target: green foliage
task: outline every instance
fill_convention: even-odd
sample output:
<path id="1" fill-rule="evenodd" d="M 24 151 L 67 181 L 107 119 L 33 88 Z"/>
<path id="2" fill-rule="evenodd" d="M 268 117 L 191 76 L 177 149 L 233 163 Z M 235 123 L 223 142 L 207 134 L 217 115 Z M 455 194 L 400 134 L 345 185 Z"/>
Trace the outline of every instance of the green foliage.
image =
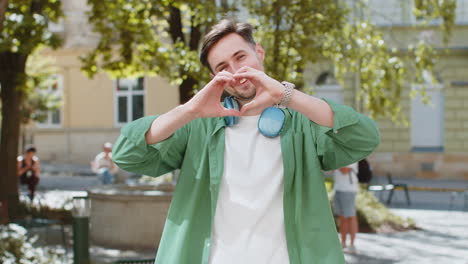
<path id="1" fill-rule="evenodd" d="M 58 69 L 55 65 L 55 61 L 51 58 L 42 56 L 41 53 L 42 49 L 39 49 L 29 56 L 26 66 L 26 80 L 23 85 L 18 88 L 24 91 L 24 98 L 21 106 L 22 116 L 22 123 L 26 124 L 32 121 L 43 122 L 47 117 L 48 111 L 59 109 L 62 105 L 62 97 L 55 93 L 49 92 L 49 87 L 56 85 L 56 83 L 60 81 L 57 75 Z"/>
<path id="2" fill-rule="evenodd" d="M 402 110 L 400 102 L 405 89 L 412 85 L 420 86 L 422 89 L 412 91 L 410 95 L 414 97 L 418 92 L 422 95 L 423 101 L 427 103 L 429 99 L 426 93 L 426 85 L 436 83 L 434 68 L 438 56 L 430 44 L 422 40 L 415 45 L 411 44 L 406 52 L 402 52 L 388 45 L 382 32 L 365 17 L 371 17 L 368 13 L 362 18 L 355 18 L 351 23 L 347 23 L 344 27 L 330 34 L 324 44 L 326 48 L 324 56 L 332 60 L 335 70 L 335 75 L 342 85 L 349 74 L 354 74 L 355 84 L 358 88 L 357 100 L 363 104 L 369 115 L 374 118 L 381 117 L 391 118 L 392 122 L 402 122 L 407 126 L 407 121 Z M 444 9 L 445 13 L 435 12 L 425 18 L 433 19 L 442 16 L 448 16 L 448 12 L 454 15 L 455 6 Z M 443 28 L 447 38 L 453 25 L 453 19 L 445 21 Z M 364 13 L 369 12 L 365 1 L 358 1 L 358 8 Z M 431 8 L 431 3 L 423 1 L 416 10 L 427 10 Z M 425 78 L 428 74 L 431 78 Z M 355 107 L 360 108 L 358 103 Z"/>
<path id="3" fill-rule="evenodd" d="M 26 229 L 16 224 L 0 225 L 0 263 L 9 264 L 60 264 L 64 263 L 62 254 L 58 253 L 56 250 L 37 247 L 33 245 L 37 239 L 28 237 Z"/>
<path id="4" fill-rule="evenodd" d="M 172 84 L 180 85 L 187 77 L 192 77 L 197 80 L 207 79 L 208 71 L 202 68 L 198 61 L 198 46 L 202 35 L 216 19 L 215 15 L 218 8 L 213 1 L 192 1 L 122 0 L 118 1 L 110 0 L 89 0 L 91 9 L 88 13 L 89 21 L 101 36 L 100 41 L 95 50 L 81 58 L 83 63 L 82 69 L 92 78 L 100 69 L 104 69 L 114 77 L 123 77 L 147 75 L 160 75 L 169 79 Z"/>
<path id="5" fill-rule="evenodd" d="M 381 203 L 378 200 L 374 195 L 365 189 L 361 189 L 358 193 L 356 197 L 356 204 L 357 214 L 359 221 L 360 225 L 370 226 L 371 230 L 377 232 L 400 231 L 411 229 L 414 229 L 416 226 L 414 220 L 409 218 L 405 219 L 392 213 L 390 210 Z"/>
<path id="6" fill-rule="evenodd" d="M 47 111 L 58 109 L 61 105 L 61 98 L 54 94 L 48 92 L 47 89 L 51 86 L 58 68 L 54 66 L 54 61 L 50 58 L 44 57 L 40 55 L 44 47 L 49 46 L 53 48 L 59 47 L 62 42 L 61 38 L 56 34 L 51 33 L 48 29 L 49 22 L 58 22 L 63 15 L 60 0 L 39 1 L 25 0 L 20 0 L 16 1 L 9 1 L 5 16 L 4 28 L 0 35 L 0 55 L 8 53 L 14 53 L 23 55 L 27 57 L 25 73 L 21 72 L 17 73 L 20 80 L 16 89 L 25 93 L 21 107 L 23 119 L 21 121 L 27 124 L 30 120 L 39 121 L 43 121 L 46 117 Z"/>
<path id="7" fill-rule="evenodd" d="M 457 4 L 457 0 L 415 0 L 413 12 L 417 19 L 421 20 L 423 25 L 426 25 L 430 22 L 438 19 L 442 19 L 441 27 L 444 34 L 444 42 L 447 43 L 451 34 L 452 29 L 455 23 L 455 11 Z"/>
<path id="8" fill-rule="evenodd" d="M 24 89 L 25 93 L 25 97 L 23 101 L 22 110 L 23 123 L 27 123 L 32 120 L 40 122 L 45 120 L 47 117 L 47 112 L 53 110 L 59 109 L 62 105 L 62 97 L 59 95 L 50 91 L 50 87 L 56 86 L 60 80 L 57 75 L 58 69 L 55 65 L 55 61 L 52 58 L 41 55 L 42 49 L 39 49 L 29 56 L 26 67 L 26 73 L 27 77 Z"/>
<path id="9" fill-rule="evenodd" d="M 296 0 L 292 1 L 286 0 L 271 1 L 265 0 L 258 1 L 244 0 L 243 3 L 251 15 L 250 21 L 256 28 L 256 38 L 258 42 L 262 44 L 267 54 L 265 61 L 266 71 L 275 78 L 281 80 L 295 80 L 296 86 L 303 87 L 303 78 L 302 76 L 306 63 L 313 62 L 323 59 L 323 54 L 327 49 L 323 44 L 329 34 L 340 30 L 346 22 L 346 16 L 348 12 L 346 8 L 328 0 Z"/>
<path id="10" fill-rule="evenodd" d="M 49 46 L 54 48 L 59 47 L 62 42 L 59 36 L 50 32 L 47 25 L 51 22 L 57 22 L 63 15 L 61 8 L 61 0 L 38 1 L 34 0 L 17 0 L 9 2 L 5 15 L 4 28 L 0 35 L 0 52 L 7 52 L 25 54 L 27 55 L 33 52 L 38 46 L 42 45 Z"/>
<path id="11" fill-rule="evenodd" d="M 398 117 L 401 113 L 401 107 L 395 104 L 400 100 L 404 84 L 406 82 L 404 74 L 406 69 L 402 60 L 395 54 L 391 52 L 377 28 L 368 21 L 359 21 L 353 24 L 347 24 L 341 29 L 332 33 L 323 45 L 329 49 L 323 54 L 328 58 L 332 59 L 335 69 L 336 78 L 343 83 L 347 73 L 356 73 L 359 80 L 357 84 L 360 88 L 357 95 L 359 100 L 364 102 L 365 108 L 369 110 L 369 114 L 373 117 L 384 116 L 388 114 L 392 117 Z"/>
<path id="12" fill-rule="evenodd" d="M 335 68 L 335 76 L 344 85 L 345 76 L 354 75 L 356 80 L 357 98 L 372 117 L 389 117 L 395 122 L 405 120 L 400 103 L 405 88 L 410 84 L 427 84 L 423 76 L 424 72 L 434 76 L 435 52 L 428 43 L 422 42 L 409 47 L 407 52 L 397 51 L 388 45 L 379 29 L 368 20 L 369 15 L 366 1 L 362 0 L 356 1 L 358 10 L 365 16 L 357 16 L 351 12 L 344 1 L 314 0 L 277 0 L 273 1 L 261 0 L 242 0 L 242 9 L 227 1 L 208 1 L 204 0 L 178 1 L 134 0 L 89 0 L 91 9 L 88 15 L 90 22 L 102 38 L 96 48 L 82 59 L 83 69 L 89 76 L 94 76 L 101 68 L 116 77 L 123 77 L 147 75 L 159 75 L 168 79 L 174 84 L 182 86 L 185 80 L 194 79 L 191 89 L 196 90 L 207 81 L 208 71 L 202 67 L 198 61 L 198 51 L 201 37 L 213 23 L 223 16 L 234 17 L 244 16 L 248 13 L 249 20 L 256 28 L 255 37 L 266 51 L 265 68 L 269 75 L 280 80 L 293 80 L 298 88 L 304 88 L 304 70 L 307 63 L 328 60 L 332 62 Z M 415 2 L 414 13 L 424 21 L 442 18 L 442 30 L 447 41 L 454 23 L 455 0 L 420 0 Z M 424 98 L 425 92 L 424 86 L 421 92 Z M 181 93 L 187 90 L 180 89 Z"/>

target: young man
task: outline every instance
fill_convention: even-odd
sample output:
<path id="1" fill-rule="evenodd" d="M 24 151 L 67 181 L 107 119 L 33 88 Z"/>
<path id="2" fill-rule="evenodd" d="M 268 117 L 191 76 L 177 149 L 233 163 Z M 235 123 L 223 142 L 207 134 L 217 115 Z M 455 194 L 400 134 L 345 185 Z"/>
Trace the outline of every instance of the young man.
<path id="1" fill-rule="evenodd" d="M 357 161 L 371 153 L 379 143 L 379 133 L 373 121 L 347 107 L 313 97 L 296 90 L 288 83 L 283 84 L 264 73 L 263 61 L 266 53 L 252 38 L 252 26 L 223 19 L 205 37 L 200 56 L 201 62 L 210 68 L 213 79 L 189 101 L 160 116 L 150 116 L 134 121 L 122 129 L 122 133 L 114 148 L 114 160 L 121 168 L 138 173 L 155 176 L 180 168 L 180 174 L 156 258 L 156 263 L 210 263 L 214 264 L 245 263 L 294 263 L 344 263 L 344 258 L 331 212 L 321 170 L 336 169 Z M 259 115 L 267 108 L 280 104 L 286 108 L 280 110 L 284 118 L 277 136 L 269 137 L 263 136 L 257 124 L 261 121 Z M 226 109 L 219 100 L 224 90 L 235 97 L 240 109 Z M 222 117 L 235 116 L 240 119 L 233 125 Z"/>
<path id="2" fill-rule="evenodd" d="M 29 193 L 28 195 L 31 201 L 34 199 L 35 191 L 40 179 L 39 177 L 40 173 L 40 163 L 39 159 L 36 155 L 36 148 L 31 145 L 26 147 L 23 155 L 18 156 L 17 161 L 17 175 L 20 179 L 20 184 L 27 185 Z"/>

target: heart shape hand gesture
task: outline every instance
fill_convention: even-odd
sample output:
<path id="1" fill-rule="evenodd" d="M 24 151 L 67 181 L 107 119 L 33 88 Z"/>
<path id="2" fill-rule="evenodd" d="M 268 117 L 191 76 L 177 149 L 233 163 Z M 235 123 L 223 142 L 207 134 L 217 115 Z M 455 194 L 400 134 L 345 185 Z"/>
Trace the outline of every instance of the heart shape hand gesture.
<path id="1" fill-rule="evenodd" d="M 282 84 L 269 76 L 262 71 L 246 66 L 241 68 L 233 74 L 226 71 L 219 72 L 211 81 L 186 104 L 198 118 L 211 117 L 236 116 L 247 115 L 251 113 L 259 114 L 264 109 L 280 103 L 284 89 Z M 224 90 L 236 89 L 232 87 L 239 86 L 247 80 L 251 82 L 256 87 L 255 96 L 251 101 L 244 104 L 240 111 L 225 108 L 221 103 L 220 99 Z"/>

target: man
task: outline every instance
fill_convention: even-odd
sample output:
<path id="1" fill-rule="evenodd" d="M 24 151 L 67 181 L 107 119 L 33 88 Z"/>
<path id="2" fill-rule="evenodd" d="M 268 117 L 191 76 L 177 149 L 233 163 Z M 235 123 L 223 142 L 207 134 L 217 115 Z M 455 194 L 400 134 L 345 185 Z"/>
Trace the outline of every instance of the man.
<path id="1" fill-rule="evenodd" d="M 124 127 L 114 149 L 114 161 L 123 169 L 143 174 L 157 176 L 180 167 L 180 174 L 156 258 L 156 263 L 210 263 L 214 264 L 245 263 L 334 263 L 344 263 L 344 258 L 332 216 L 321 170 L 335 169 L 357 161 L 372 152 L 379 142 L 379 133 L 373 121 L 347 107 L 315 98 L 293 89 L 289 83 L 283 84 L 264 73 L 263 63 L 265 52 L 260 45 L 255 43 L 252 36 L 252 27 L 248 24 L 224 20 L 219 23 L 205 36 L 200 57 L 201 62 L 211 70 L 212 80 L 189 101 L 158 117 L 150 116 L 135 121 Z M 285 116 L 278 136 L 270 138 L 262 135 L 257 125 L 261 113 L 267 108 L 279 104 L 290 107 L 281 111 Z M 240 109 L 226 109 L 219 101 L 224 90 L 235 97 Z M 226 125 L 225 116 L 239 117 L 238 123 L 231 126 Z"/>
<path id="2" fill-rule="evenodd" d="M 28 187 L 29 194 L 28 194 L 31 201 L 34 199 L 35 191 L 40 179 L 39 177 L 40 173 L 40 163 L 39 159 L 36 155 L 37 150 L 34 146 L 30 145 L 25 148 L 24 154 L 19 156 L 17 159 L 17 175 L 20 179 L 20 184 L 27 185 Z"/>
<path id="3" fill-rule="evenodd" d="M 114 183 L 115 177 L 114 177 L 118 170 L 118 168 L 112 160 L 112 149 L 113 145 L 109 142 L 105 142 L 103 146 L 103 151 L 97 155 L 91 163 L 91 168 L 93 172 L 97 174 L 102 184 L 110 184 Z"/>

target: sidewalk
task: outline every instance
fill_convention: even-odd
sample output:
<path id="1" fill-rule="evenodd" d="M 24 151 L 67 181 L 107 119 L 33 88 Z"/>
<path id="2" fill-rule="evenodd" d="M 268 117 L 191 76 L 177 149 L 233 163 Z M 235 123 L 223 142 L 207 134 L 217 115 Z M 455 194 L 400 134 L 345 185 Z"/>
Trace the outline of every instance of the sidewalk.
<path id="1" fill-rule="evenodd" d="M 453 264 L 468 264 L 468 212 L 454 211 L 429 210 L 411 209 L 391 209 L 392 212 L 403 217 L 408 217 L 413 218 L 421 230 L 417 230 L 388 234 L 372 234 L 358 233 L 356 239 L 357 254 L 346 254 L 346 259 L 348 264 L 387 264 L 393 263 L 406 264 L 417 264 L 421 263 L 430 264 L 448 263 Z"/>
<path id="2" fill-rule="evenodd" d="M 356 239 L 357 254 L 346 254 L 346 261 L 350 264 L 384 264 L 397 263 L 406 264 L 433 263 L 468 264 L 468 208 L 464 208 L 464 202 L 462 194 L 454 198 L 452 211 L 450 205 L 451 193 L 445 192 L 411 191 L 410 196 L 412 204 L 408 207 L 403 191 L 395 191 L 390 210 L 400 216 L 413 218 L 420 230 L 387 234 L 376 234 L 358 233 Z M 49 192 L 55 189 L 61 189 L 56 193 L 63 193 L 63 190 L 81 191 L 98 184 L 97 178 L 92 176 L 56 176 L 43 176 L 39 187 L 43 191 Z M 94 264 L 108 264 L 120 258 L 143 258 L 154 257 L 156 250 L 137 251 L 103 248 L 94 246 L 89 250 Z M 411 186 L 419 186 L 453 188 L 464 188 L 468 187 L 468 181 L 441 181 L 417 179 L 394 179 L 395 182 L 404 182 Z M 383 192 L 383 201 L 387 194 Z"/>

